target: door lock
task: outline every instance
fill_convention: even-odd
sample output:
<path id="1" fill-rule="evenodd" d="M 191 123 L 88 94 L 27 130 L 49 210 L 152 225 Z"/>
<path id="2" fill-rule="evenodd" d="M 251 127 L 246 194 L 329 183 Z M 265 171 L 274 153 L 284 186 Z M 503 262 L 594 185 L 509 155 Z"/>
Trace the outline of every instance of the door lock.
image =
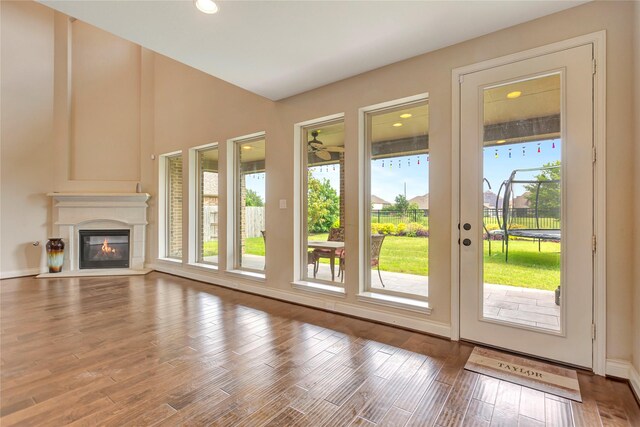
<path id="1" fill-rule="evenodd" d="M 471 244 L 471 240 L 467 238 L 466 237 L 463 241 L 463 245 L 466 246 L 470 246 Z"/>
<path id="2" fill-rule="evenodd" d="M 468 230 L 467 231 L 471 229 L 471 225 L 469 223 L 465 223 L 463 226 L 464 230 Z"/>

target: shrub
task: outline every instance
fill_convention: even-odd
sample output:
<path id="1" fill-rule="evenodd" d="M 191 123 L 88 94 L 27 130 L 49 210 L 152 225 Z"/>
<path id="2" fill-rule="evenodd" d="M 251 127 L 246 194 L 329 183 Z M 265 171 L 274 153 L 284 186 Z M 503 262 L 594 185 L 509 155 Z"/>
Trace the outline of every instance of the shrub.
<path id="1" fill-rule="evenodd" d="M 405 234 L 410 237 L 417 237 L 419 231 L 424 234 L 426 231 L 428 235 L 428 228 L 421 224 L 416 222 L 410 222 L 406 227 Z"/>
<path id="2" fill-rule="evenodd" d="M 399 223 L 396 228 L 396 233 L 398 236 L 402 236 L 406 235 L 406 224 L 404 223 Z"/>
<path id="3" fill-rule="evenodd" d="M 424 227 L 423 227 L 416 232 L 416 237 L 429 237 L 429 229 Z"/>
<path id="4" fill-rule="evenodd" d="M 387 235 L 396 233 L 396 228 L 394 224 L 390 223 L 380 223 L 382 224 L 378 224 L 377 223 L 378 227 L 377 233 Z"/>
<path id="5" fill-rule="evenodd" d="M 340 219 L 338 218 L 332 223 L 331 227 L 334 228 L 340 228 Z"/>

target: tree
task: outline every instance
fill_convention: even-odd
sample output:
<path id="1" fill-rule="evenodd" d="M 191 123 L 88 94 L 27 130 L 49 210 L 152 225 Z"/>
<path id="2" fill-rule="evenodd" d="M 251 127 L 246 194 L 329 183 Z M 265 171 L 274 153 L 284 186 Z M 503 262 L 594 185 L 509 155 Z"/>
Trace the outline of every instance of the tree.
<path id="1" fill-rule="evenodd" d="M 251 189 L 247 188 L 245 194 L 245 206 L 253 206 L 260 207 L 264 206 L 264 202 L 260 195 L 255 191 Z"/>
<path id="2" fill-rule="evenodd" d="M 397 197 L 396 195 L 394 209 L 400 212 L 401 212 L 404 216 L 410 207 L 410 203 L 409 202 L 404 195 L 400 194 Z"/>
<path id="3" fill-rule="evenodd" d="M 325 232 L 329 231 L 332 225 L 339 217 L 340 202 L 339 197 L 336 191 L 331 185 L 328 179 L 319 180 L 312 175 L 311 171 L 308 172 L 308 195 L 307 218 L 308 231 L 316 233 Z"/>
<path id="4" fill-rule="evenodd" d="M 537 200 L 539 216 L 544 217 L 560 218 L 561 192 L 560 180 L 561 176 L 560 161 L 555 161 L 543 165 L 544 168 L 552 168 L 550 169 L 544 169 L 534 178 L 538 181 L 543 182 L 540 186 Z M 538 191 L 538 184 L 533 183 L 524 185 L 527 192 L 524 196 L 528 200 L 530 208 L 536 208 L 536 194 Z M 559 182 L 543 183 L 546 181 L 557 181 Z"/>

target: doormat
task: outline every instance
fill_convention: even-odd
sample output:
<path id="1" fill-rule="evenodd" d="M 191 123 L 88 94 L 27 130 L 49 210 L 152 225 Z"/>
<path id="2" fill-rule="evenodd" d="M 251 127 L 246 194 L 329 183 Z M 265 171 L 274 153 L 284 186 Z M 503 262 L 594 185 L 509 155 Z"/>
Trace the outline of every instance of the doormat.
<path id="1" fill-rule="evenodd" d="M 576 401 L 582 402 L 581 394 L 576 371 L 533 360 L 475 346 L 465 365 L 465 369 L 530 388 Z"/>

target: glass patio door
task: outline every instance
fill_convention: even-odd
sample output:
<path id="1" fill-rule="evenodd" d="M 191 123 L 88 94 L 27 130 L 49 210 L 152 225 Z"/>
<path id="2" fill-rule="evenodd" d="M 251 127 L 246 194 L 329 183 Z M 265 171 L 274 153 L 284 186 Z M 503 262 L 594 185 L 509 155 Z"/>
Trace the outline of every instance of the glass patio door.
<path id="1" fill-rule="evenodd" d="M 460 335 L 463 339 L 584 367 L 592 367 L 592 237 L 593 233 L 592 114 L 592 45 L 586 45 L 465 75 L 461 84 L 460 229 Z"/>

